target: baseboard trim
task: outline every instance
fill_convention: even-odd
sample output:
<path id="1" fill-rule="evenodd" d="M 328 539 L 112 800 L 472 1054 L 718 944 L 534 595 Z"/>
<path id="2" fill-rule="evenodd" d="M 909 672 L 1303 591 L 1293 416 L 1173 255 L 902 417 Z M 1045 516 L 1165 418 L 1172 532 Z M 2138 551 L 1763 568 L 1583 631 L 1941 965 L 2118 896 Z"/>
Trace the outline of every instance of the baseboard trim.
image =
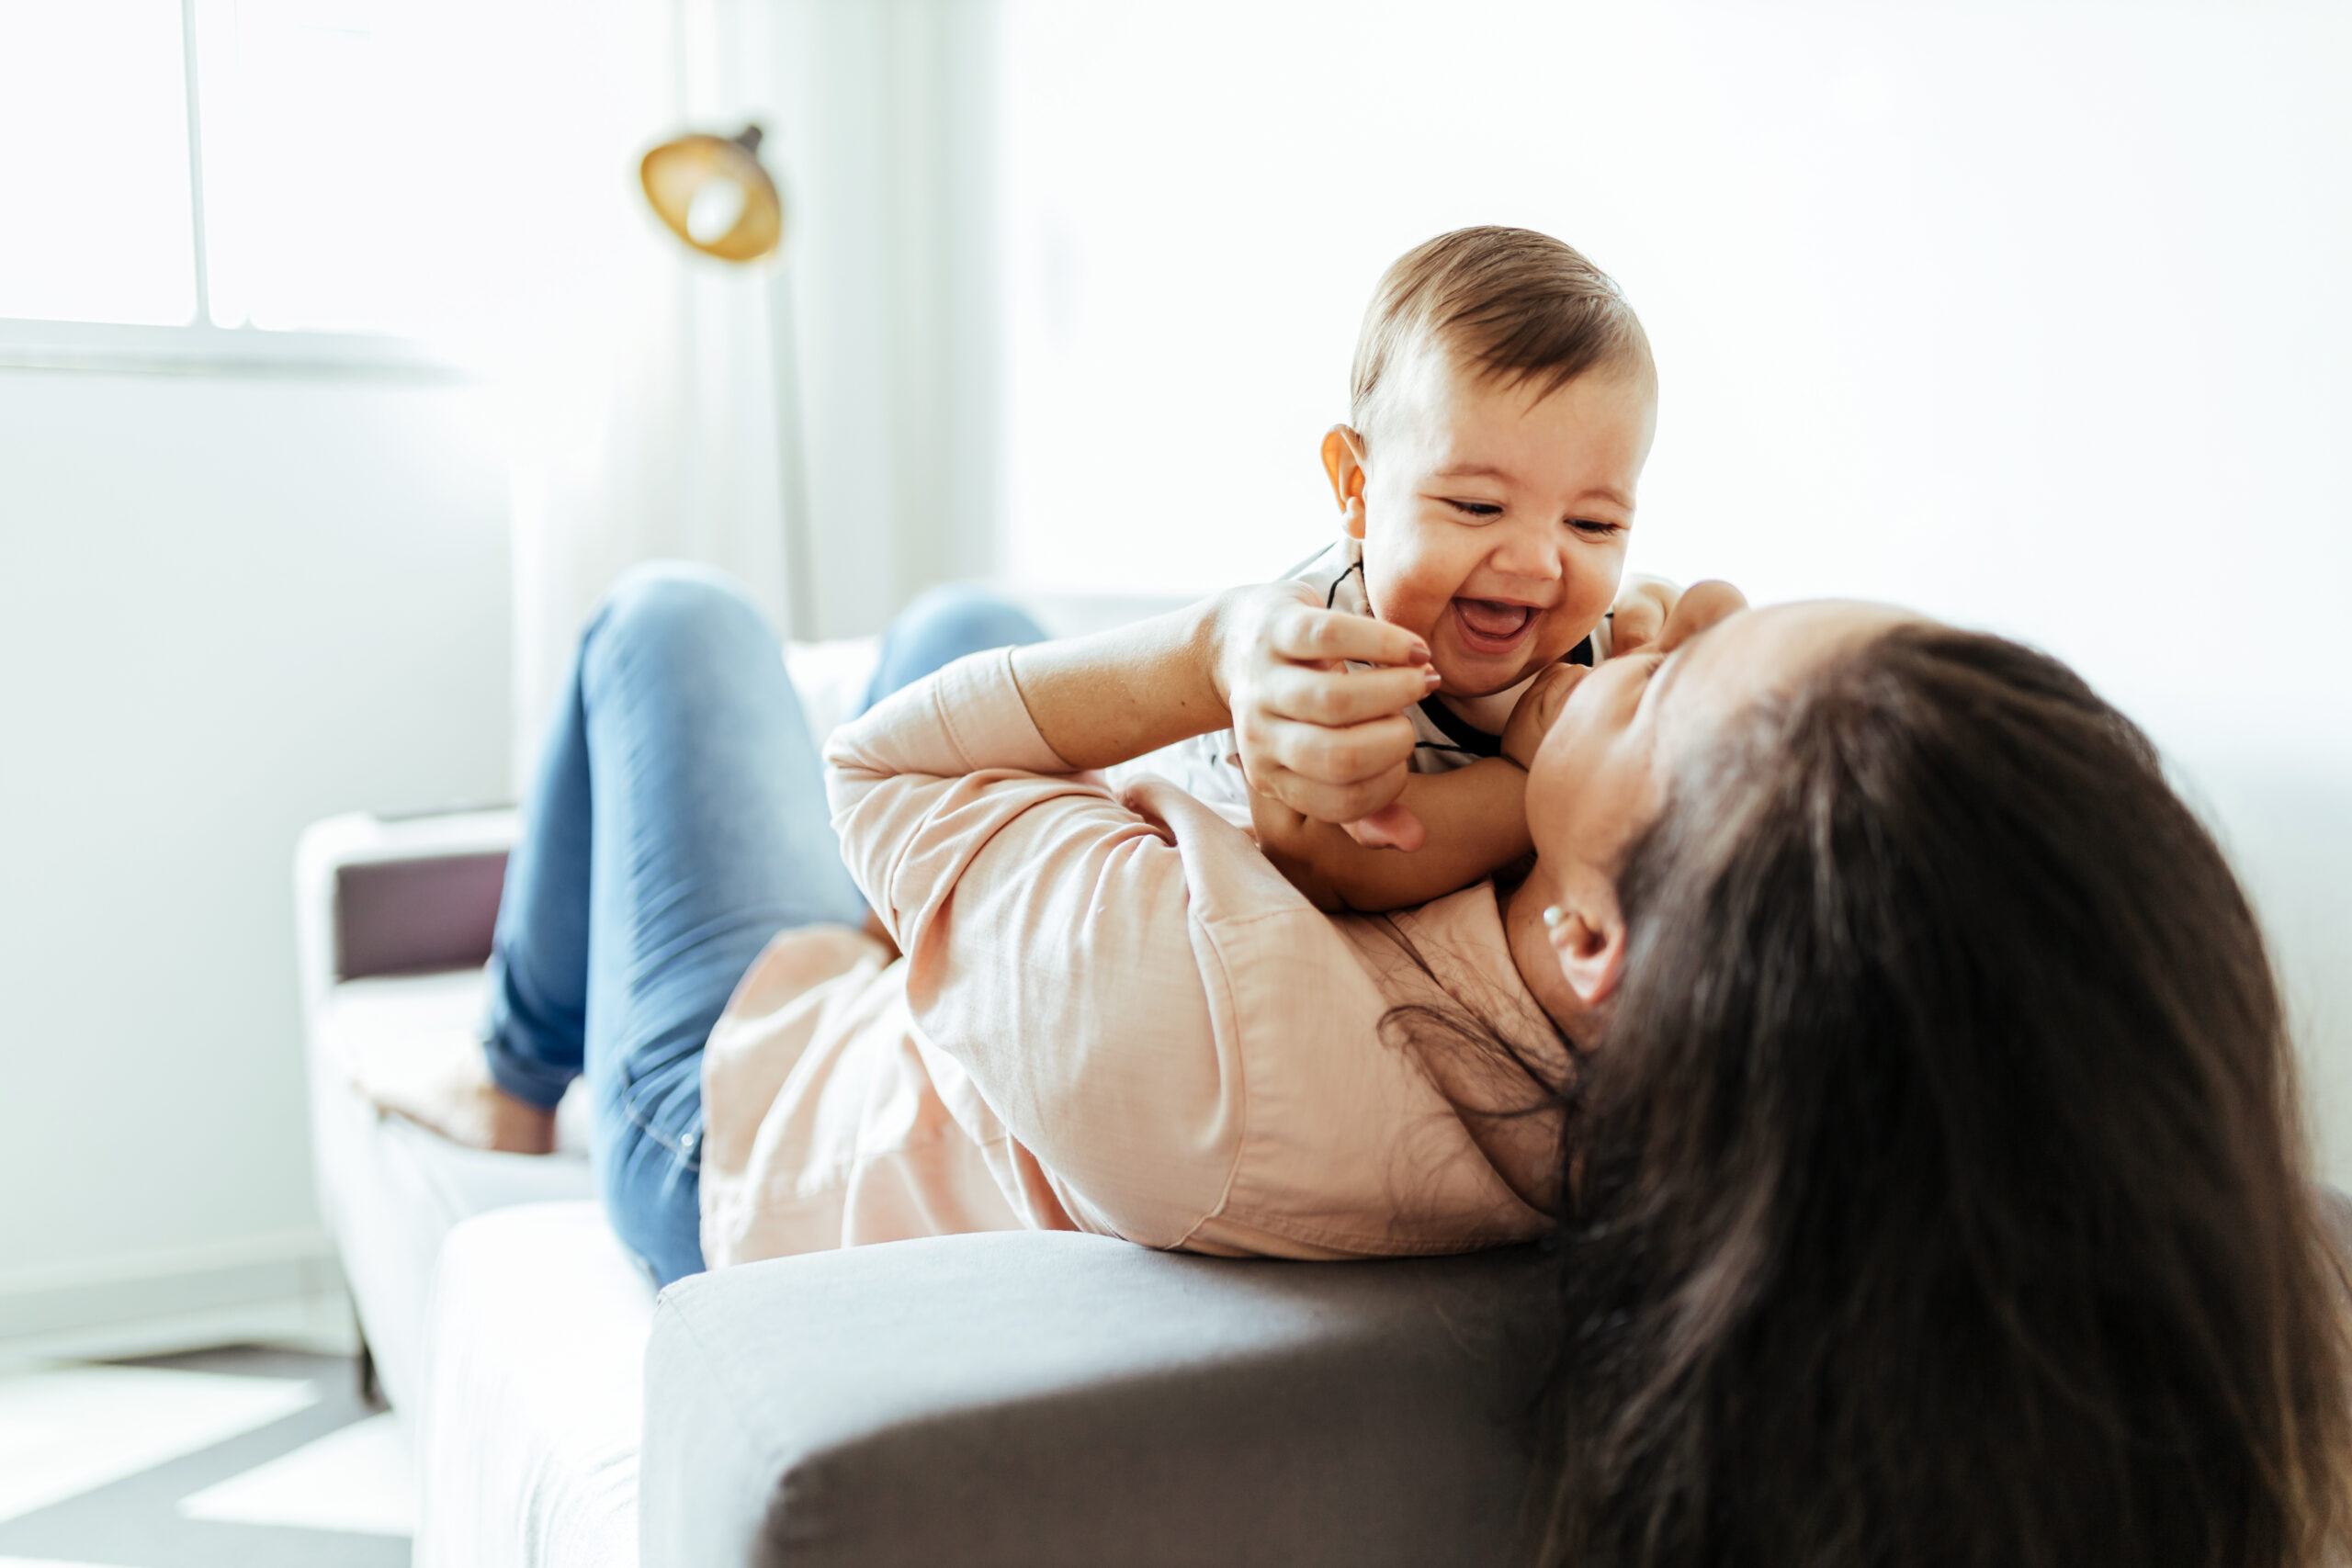
<path id="1" fill-rule="evenodd" d="M 322 1230 L 304 1229 L 125 1256 L 28 1268 L 0 1274 L 0 1343 L 104 1333 L 113 1326 L 232 1313 L 245 1307 L 341 1295 L 342 1282 L 332 1243 Z"/>

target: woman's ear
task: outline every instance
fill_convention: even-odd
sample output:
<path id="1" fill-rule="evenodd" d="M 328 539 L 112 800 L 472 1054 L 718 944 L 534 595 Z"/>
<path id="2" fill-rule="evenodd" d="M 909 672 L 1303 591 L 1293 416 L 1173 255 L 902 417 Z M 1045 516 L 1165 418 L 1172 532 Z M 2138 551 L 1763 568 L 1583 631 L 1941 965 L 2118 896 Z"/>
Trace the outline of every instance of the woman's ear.
<path id="1" fill-rule="evenodd" d="M 1580 905 L 1555 905 L 1542 911 L 1546 931 L 1565 979 L 1586 1009 L 1599 1009 L 1612 997 L 1622 976 L 1626 943 L 1624 921 L 1612 898 L 1601 908 L 1588 908 Z"/>
<path id="2" fill-rule="evenodd" d="M 1365 534 L 1363 493 L 1365 479 L 1362 437 L 1349 426 L 1340 424 L 1332 426 L 1324 438 L 1321 449 L 1322 461 L 1343 514 L 1343 525 L 1350 536 L 1361 541 Z"/>

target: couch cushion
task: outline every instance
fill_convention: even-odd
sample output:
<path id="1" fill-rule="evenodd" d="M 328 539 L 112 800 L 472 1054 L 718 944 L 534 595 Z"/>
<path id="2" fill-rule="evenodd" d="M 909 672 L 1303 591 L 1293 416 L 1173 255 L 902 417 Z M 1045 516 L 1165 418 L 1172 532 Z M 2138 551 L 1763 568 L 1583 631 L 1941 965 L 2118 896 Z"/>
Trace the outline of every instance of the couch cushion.
<path id="1" fill-rule="evenodd" d="M 580 1096 L 569 1096 L 558 1121 L 570 1151 L 538 1158 L 465 1149 L 403 1120 L 380 1113 L 351 1087 L 343 1065 L 343 1050 L 358 1038 L 408 1039 L 468 1028 L 481 1016 L 481 972 L 472 971 L 351 982 L 332 988 L 313 1015 L 309 1039 L 312 1136 L 320 1197 L 385 1392 L 395 1407 L 408 1408 L 422 1385 L 421 1347 L 428 1285 L 443 1238 L 463 1219 L 503 1205 L 588 1198 L 595 1191 L 579 1122 Z"/>
<path id="2" fill-rule="evenodd" d="M 1106 1238 L 1050 1232 L 931 1238 L 755 1264 L 683 1280 L 662 1295 L 648 1351 L 641 1514 L 646 1568 L 755 1563 L 1023 1565 L 1347 1562 L 1355 1568 L 1506 1560 L 1526 1472 L 1527 1374 L 1552 1323 L 1547 1261 L 1535 1247 L 1450 1259 L 1331 1264 L 1225 1260 L 1154 1252 Z"/>
<path id="3" fill-rule="evenodd" d="M 415 1562 L 422 1568 L 631 1568 L 637 1561 L 637 1483 L 643 1353 L 655 1300 L 650 1279 L 619 1244 L 594 1201 L 507 1207 L 458 1224 L 444 1244 L 435 1279 L 427 1340 L 427 1379 L 418 1416 L 419 1506 Z"/>

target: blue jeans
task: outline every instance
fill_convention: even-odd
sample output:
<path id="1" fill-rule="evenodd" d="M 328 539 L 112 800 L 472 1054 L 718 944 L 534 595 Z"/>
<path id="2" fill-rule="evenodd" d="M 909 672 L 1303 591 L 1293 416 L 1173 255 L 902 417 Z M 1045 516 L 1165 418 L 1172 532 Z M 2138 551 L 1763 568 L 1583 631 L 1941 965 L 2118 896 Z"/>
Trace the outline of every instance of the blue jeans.
<path id="1" fill-rule="evenodd" d="M 820 757 L 769 625 L 738 588 L 715 571 L 658 565 L 625 576 L 587 625 L 525 811 L 523 838 L 509 860 L 492 955 L 485 1048 L 492 1081 L 526 1102 L 552 1108 L 574 1077 L 585 1076 L 592 1111 L 591 1158 L 613 1227 L 662 1284 L 700 1269 L 698 1181 L 702 1129 L 701 1055 L 707 1034 L 740 978 L 777 932 L 814 923 L 860 924 L 867 908 L 843 866 L 829 818 Z M 1042 637 L 1026 615 L 979 590 L 950 587 L 919 599 L 888 631 L 867 704 L 967 653 Z"/>

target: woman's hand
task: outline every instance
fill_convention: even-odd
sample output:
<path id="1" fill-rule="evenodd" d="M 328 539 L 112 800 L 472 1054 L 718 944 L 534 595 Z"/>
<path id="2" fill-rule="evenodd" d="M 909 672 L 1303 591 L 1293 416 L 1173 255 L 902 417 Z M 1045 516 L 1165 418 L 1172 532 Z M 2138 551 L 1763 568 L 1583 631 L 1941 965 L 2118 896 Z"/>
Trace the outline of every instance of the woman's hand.
<path id="1" fill-rule="evenodd" d="M 1323 608 L 1304 583 L 1284 582 L 1236 590 L 1219 597 L 1213 625 L 1212 678 L 1231 717 L 1245 776 L 1253 791 L 1311 820 L 1347 825 L 1383 811 L 1402 793 L 1416 739 L 1405 713 L 1440 683 L 1424 641 L 1377 619 Z M 1421 825 L 1408 812 L 1377 839 L 1405 849 L 1418 848 Z M 1350 661 L 1373 667 L 1351 671 Z"/>
<path id="2" fill-rule="evenodd" d="M 1030 644 L 1010 653 L 1016 686 L 1046 743 L 1073 769 L 1110 767 L 1190 737 L 1231 727 L 1239 734 L 1245 771 L 1252 783 L 1293 808 L 1318 820 L 1345 821 L 1388 803 L 1401 787 L 1413 735 L 1401 712 L 1436 684 L 1421 640 L 1376 620 L 1317 608 L 1302 584 L 1272 584 L 1232 590 L 1179 611 L 1087 637 Z M 1349 671 L 1345 660 L 1369 661 L 1381 668 Z"/>

